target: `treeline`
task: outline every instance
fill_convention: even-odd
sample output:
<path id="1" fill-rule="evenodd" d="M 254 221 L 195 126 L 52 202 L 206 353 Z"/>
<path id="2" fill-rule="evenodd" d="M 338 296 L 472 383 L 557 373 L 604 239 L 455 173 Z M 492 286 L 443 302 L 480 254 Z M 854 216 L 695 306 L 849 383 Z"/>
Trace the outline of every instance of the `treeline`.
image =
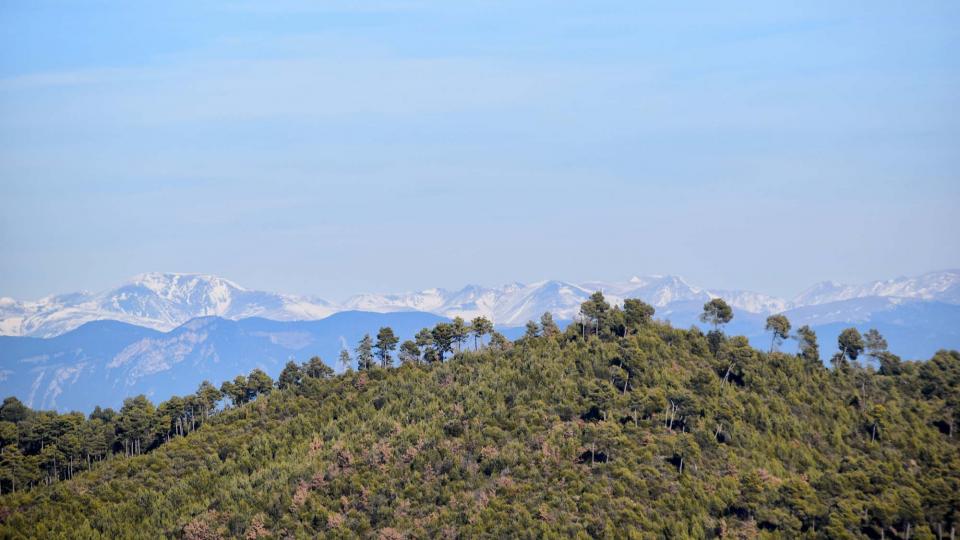
<path id="1" fill-rule="evenodd" d="M 143 454 L 176 437 L 183 437 L 197 430 L 228 403 L 238 407 L 276 389 L 299 383 L 302 377 L 331 377 L 334 371 L 318 357 L 314 357 L 301 366 L 292 361 L 287 364 L 276 383 L 261 369 L 255 369 L 248 375 L 223 382 L 219 389 L 206 380 L 202 382 L 195 393 L 185 396 L 174 396 L 156 406 L 146 396 L 140 395 L 126 399 L 119 411 L 109 408 L 96 407 L 88 416 L 78 412 L 62 414 L 52 411 L 33 411 L 15 397 L 7 397 L 0 408 L 0 494 L 72 478 L 78 472 L 94 468 L 97 464 L 114 456 L 130 456 Z"/>
<path id="2" fill-rule="evenodd" d="M 71 478 L 79 471 L 91 469 L 96 463 L 115 455 L 140 455 L 173 438 L 190 434 L 217 412 L 222 400 L 239 407 L 276 388 L 285 389 L 299 384 L 304 377 L 325 378 L 335 375 L 333 370 L 317 356 L 302 365 L 289 361 L 275 382 L 261 368 L 222 383 L 219 389 L 204 380 L 196 392 L 187 396 L 175 396 L 156 406 L 144 395 L 126 399 L 120 410 L 96 408 L 88 417 L 76 412 L 61 414 L 51 411 L 32 411 L 14 397 L 7 397 L 0 408 L 0 494 Z M 430 364 L 443 361 L 449 353 L 460 352 L 472 337 L 474 351 L 486 346 L 503 351 L 512 345 L 487 318 L 480 316 L 467 323 L 461 317 L 420 330 L 414 338 L 400 343 L 391 327 L 380 328 L 375 340 L 367 333 L 357 344 L 353 357 L 345 348 L 338 359 L 345 370 L 356 364 L 358 371 L 393 367 L 393 353 L 399 347 L 399 359 L 402 364 Z M 623 337 L 653 320 L 655 308 L 638 299 L 626 299 L 623 308 L 610 305 L 598 291 L 581 306 L 579 318 L 566 329 L 566 338 L 594 336 L 604 339 Z M 830 359 L 838 369 L 848 369 L 864 351 L 879 363 L 881 374 L 895 374 L 900 368 L 900 359 L 888 351 L 886 342 L 877 330 L 870 330 L 864 337 L 853 327 L 840 333 L 837 353 Z M 815 332 L 805 325 L 792 336 L 790 322 L 783 314 L 768 317 L 766 328 L 772 335 L 771 351 L 785 339 L 793 337 L 799 341 L 799 356 L 815 364 L 820 364 L 819 349 Z M 733 319 L 733 309 L 722 299 L 716 298 L 705 304 L 701 320 L 714 328 L 706 336 L 715 357 L 725 339 L 722 327 Z M 529 321 L 520 342 L 541 336 L 555 337 L 562 333 L 548 311 L 538 322 Z M 732 354 L 722 380 L 738 379 L 742 370 L 736 354 Z M 952 420 L 947 427 L 952 434 L 955 425 Z M 880 424 L 878 419 L 873 425 L 876 431 Z"/>
<path id="3" fill-rule="evenodd" d="M 432 328 L 424 328 L 417 333 L 414 340 L 407 340 L 399 345 L 399 359 L 402 364 L 443 362 L 448 353 L 460 352 L 472 336 L 474 351 L 484 344 L 485 336 L 490 335 L 489 343 L 502 349 L 509 341 L 503 335 L 495 330 L 492 321 L 480 315 L 467 324 L 461 317 L 456 317 L 449 323 L 439 323 Z M 375 342 L 369 334 L 364 335 L 354 350 L 357 370 L 366 370 L 378 365 L 383 368 L 393 367 L 393 353 L 397 348 L 399 341 L 390 327 L 383 327 L 378 331 Z M 344 368 L 348 368 L 354 361 L 347 350 L 341 350 L 340 361 Z"/>
<path id="4" fill-rule="evenodd" d="M 511 343 L 483 320 L 442 322 L 401 344 L 389 327 L 362 338 L 353 351 L 340 352 L 347 373 L 337 377 L 320 359 L 287 364 L 275 382 L 261 371 L 153 407 L 146 398 L 133 398 L 117 413 L 99 410 L 89 417 L 32 412 L 9 398 L 0 411 L 5 426 L 4 459 L 8 452 L 33 459 L 54 446 L 62 455 L 54 468 L 38 467 L 40 489 L 24 491 L 23 476 L 17 477 L 19 493 L 0 498 L 0 535 L 99 537 L 181 536 L 187 538 L 291 536 L 378 537 L 502 536 L 593 537 L 753 537 L 767 532 L 786 537 L 950 538 L 960 522 L 960 450 L 955 430 L 960 401 L 960 353 L 942 351 L 926 362 L 902 362 L 888 350 L 879 332 L 843 331 L 829 370 L 821 360 L 816 334 L 806 326 L 794 331 L 782 314 L 769 317 L 770 351 L 758 352 L 741 336 L 726 336 L 723 327 L 733 319 L 732 309 L 720 298 L 706 303 L 701 319 L 712 328 L 682 330 L 654 320 L 655 308 L 633 298 L 613 307 L 598 292 L 583 304 L 579 318 L 561 331 L 549 314 L 528 324 L 524 336 Z M 77 431 L 52 429 L 39 439 L 22 425 L 55 422 L 72 416 L 80 426 L 100 426 L 104 448 L 66 451 Z M 786 338 L 799 341 L 797 355 L 776 352 Z M 92 465 L 93 470 L 68 482 L 56 482 Z M 5 490 L 13 489 L 4 460 Z M 109 454 L 134 457 L 96 462 Z M 401 366 L 391 368 L 397 349 Z"/>

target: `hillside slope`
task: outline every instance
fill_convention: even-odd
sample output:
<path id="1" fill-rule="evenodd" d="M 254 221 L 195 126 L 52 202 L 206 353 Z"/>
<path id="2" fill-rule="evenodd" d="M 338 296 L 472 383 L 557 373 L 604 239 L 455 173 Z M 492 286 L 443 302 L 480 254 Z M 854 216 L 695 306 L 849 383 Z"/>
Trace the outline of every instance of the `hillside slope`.
<path id="1" fill-rule="evenodd" d="M 75 538 L 219 537 L 526 538 L 597 537 L 843 537 L 930 538 L 960 526 L 960 442 L 955 429 L 960 384 L 960 353 L 942 352 L 928 362 L 899 364 L 896 373 L 881 374 L 852 365 L 833 370 L 794 355 L 754 351 L 742 338 L 726 338 L 713 353 L 704 334 L 647 321 L 624 336 L 587 337 L 573 325 L 564 333 L 525 338 L 477 352 L 462 352 L 446 363 L 354 372 L 330 378 L 305 378 L 302 383 L 223 411 L 189 436 L 177 437 L 144 456 L 114 458 L 68 481 L 0 497 L 0 537 Z"/>

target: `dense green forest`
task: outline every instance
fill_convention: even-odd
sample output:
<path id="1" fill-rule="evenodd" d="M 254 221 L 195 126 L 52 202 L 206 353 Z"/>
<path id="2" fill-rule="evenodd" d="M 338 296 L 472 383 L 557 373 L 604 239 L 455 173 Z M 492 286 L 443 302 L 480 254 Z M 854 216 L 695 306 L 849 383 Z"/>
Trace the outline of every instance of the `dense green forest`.
<path id="1" fill-rule="evenodd" d="M 902 362 L 888 351 L 880 333 L 843 332 L 827 368 L 821 360 L 816 336 L 807 326 L 794 331 L 784 316 L 769 318 L 770 350 L 758 352 L 742 337 L 723 334 L 733 311 L 719 298 L 704 305 L 703 319 L 713 330 L 677 329 L 653 319 L 653 308 L 636 299 L 612 308 L 598 293 L 583 305 L 582 317 L 562 331 L 547 314 L 514 343 L 495 332 L 487 319 L 442 323 L 401 344 L 388 327 L 365 339 L 339 360 L 355 367 L 338 376 L 317 357 L 302 365 L 290 362 L 275 381 L 260 370 L 216 386 L 204 382 L 195 394 L 154 405 L 142 396 L 127 400 L 119 411 L 98 409 L 89 415 L 33 411 L 9 397 L 0 409 L 0 538 L 77 538 L 345 538 L 788 537 L 953 538 L 960 523 L 960 442 L 955 432 L 960 395 L 960 352 L 943 350 L 925 362 Z M 799 340 L 798 355 L 776 352 L 785 338 Z"/>

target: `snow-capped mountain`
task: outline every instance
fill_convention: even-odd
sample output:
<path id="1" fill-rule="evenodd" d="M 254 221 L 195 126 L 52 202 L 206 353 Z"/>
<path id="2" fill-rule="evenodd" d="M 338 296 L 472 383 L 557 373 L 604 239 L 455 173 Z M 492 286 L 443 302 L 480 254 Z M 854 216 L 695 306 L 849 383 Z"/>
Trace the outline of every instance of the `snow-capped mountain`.
<path id="1" fill-rule="evenodd" d="M 858 298 L 878 296 L 930 300 L 953 304 L 960 304 L 960 270 L 946 270 L 927 273 L 916 277 L 903 277 L 887 280 L 880 280 L 858 285 L 844 284 L 831 281 L 817 283 L 797 296 L 791 304 L 795 306 L 816 305 Z"/>
<path id="2" fill-rule="evenodd" d="M 712 296 L 703 289 L 689 284 L 683 279 L 676 276 L 653 275 L 644 277 L 635 276 L 624 282 L 605 282 L 597 281 L 584 283 L 582 286 L 592 291 L 601 290 L 604 295 L 620 299 L 627 298 L 639 298 L 656 307 L 662 307 L 675 302 L 709 300 Z"/>
<path id="3" fill-rule="evenodd" d="M 257 316 L 277 320 L 301 320 L 322 318 L 338 311 L 325 300 L 249 290 L 223 278 L 200 274 L 148 273 L 136 276 L 118 288 L 97 294 L 85 292 L 52 296 L 35 301 L 18 301 L 8 298 L 0 298 L 0 332 L 4 335 L 20 335 L 46 337 L 58 335 L 94 320 L 116 320 L 159 330 L 169 330 L 191 319 L 202 316 L 216 316 L 233 319 Z"/>
<path id="4" fill-rule="evenodd" d="M 378 312 L 401 311 L 418 311 L 433 312 L 441 310 L 451 293 L 443 289 L 434 288 L 416 292 L 393 294 L 363 294 L 351 297 L 343 304 L 344 308 L 352 310 Z"/>
<path id="5" fill-rule="evenodd" d="M 960 304 L 960 270 L 950 270 L 853 286 L 826 281 L 809 288 L 791 301 L 752 291 L 709 289 L 691 285 L 678 276 L 660 275 L 634 277 L 626 281 L 573 283 L 561 281 L 544 281 L 528 284 L 512 283 L 498 287 L 470 285 L 458 290 L 434 288 L 413 292 L 390 294 L 363 294 L 351 297 L 339 304 L 317 298 L 248 290 L 233 282 L 215 276 L 199 274 L 148 273 L 137 276 L 116 289 L 96 294 L 84 292 L 52 296 L 35 301 L 20 301 L 0 297 L 0 335 L 56 336 L 92 320 L 116 320 L 164 331 L 169 330 L 195 317 L 214 316 L 235 320 L 249 317 L 259 317 L 281 321 L 316 320 L 340 311 L 363 311 L 383 313 L 406 311 L 421 311 L 443 316 L 472 318 L 482 314 L 502 326 L 519 326 L 549 310 L 557 319 L 574 319 L 581 303 L 595 291 L 602 291 L 612 303 L 619 304 L 626 298 L 639 298 L 657 307 L 660 313 L 667 315 L 699 310 L 700 305 L 711 298 L 722 297 L 740 312 L 761 315 L 820 305 L 816 312 L 836 320 L 858 320 L 877 306 L 890 304 L 868 300 L 879 298 L 933 301 L 949 304 Z"/>
<path id="6" fill-rule="evenodd" d="M 430 289 L 418 292 L 384 295 L 361 295 L 350 298 L 343 305 L 348 309 L 382 312 L 412 310 L 427 311 L 449 317 L 461 316 L 468 319 L 480 315 L 486 316 L 498 324 L 510 326 L 523 324 L 529 320 L 535 320 L 548 310 L 555 318 L 570 320 L 576 316 L 582 303 L 595 291 L 601 291 L 610 302 L 621 305 L 625 298 L 639 298 L 659 308 L 677 303 L 704 302 L 721 295 L 737 308 L 751 312 L 766 313 L 781 311 L 787 307 L 787 301 L 762 294 L 745 291 L 711 291 L 691 285 L 678 276 L 656 276 L 634 277 L 624 282 L 588 282 L 581 284 L 551 280 L 529 284 L 515 283 L 493 288 L 470 285 L 458 291 L 449 291 L 442 289 Z"/>
<path id="7" fill-rule="evenodd" d="M 712 298 L 722 298 L 732 306 L 751 313 L 766 314 L 780 313 L 792 307 L 792 304 L 783 299 L 761 293 L 747 291 L 725 290 L 710 290 L 709 293 Z"/>
<path id="8" fill-rule="evenodd" d="M 343 307 L 349 309 L 379 312 L 404 311 L 410 310 L 425 311 L 449 317 L 471 318 L 483 315 L 502 325 L 521 325 L 529 320 L 539 318 L 545 310 L 560 318 L 572 318 L 583 301 L 588 298 L 592 291 L 569 283 L 554 281 L 544 281 L 531 284 L 514 283 L 495 288 L 469 285 L 460 290 L 430 289 L 418 292 L 384 295 L 365 294 L 353 297 L 344 302 Z"/>

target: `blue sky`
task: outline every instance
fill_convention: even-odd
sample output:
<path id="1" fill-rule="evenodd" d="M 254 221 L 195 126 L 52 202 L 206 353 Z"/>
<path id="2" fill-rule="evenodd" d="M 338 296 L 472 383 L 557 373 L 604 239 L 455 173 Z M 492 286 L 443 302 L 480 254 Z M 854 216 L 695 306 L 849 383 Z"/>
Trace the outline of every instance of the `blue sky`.
<path id="1" fill-rule="evenodd" d="M 0 295 L 25 298 L 78 289 L 100 290 L 144 270 L 217 273 L 251 287 L 341 298 L 352 293 L 546 279 L 624 279 L 634 274 L 677 273 L 698 284 L 790 295 L 819 279 L 858 281 L 960 266 L 956 217 L 960 200 L 960 2 L 708 2 L 683 4 L 656 2 L 164 2 L 162 8 L 127 2 L 6 1 L 0 11 Z"/>

